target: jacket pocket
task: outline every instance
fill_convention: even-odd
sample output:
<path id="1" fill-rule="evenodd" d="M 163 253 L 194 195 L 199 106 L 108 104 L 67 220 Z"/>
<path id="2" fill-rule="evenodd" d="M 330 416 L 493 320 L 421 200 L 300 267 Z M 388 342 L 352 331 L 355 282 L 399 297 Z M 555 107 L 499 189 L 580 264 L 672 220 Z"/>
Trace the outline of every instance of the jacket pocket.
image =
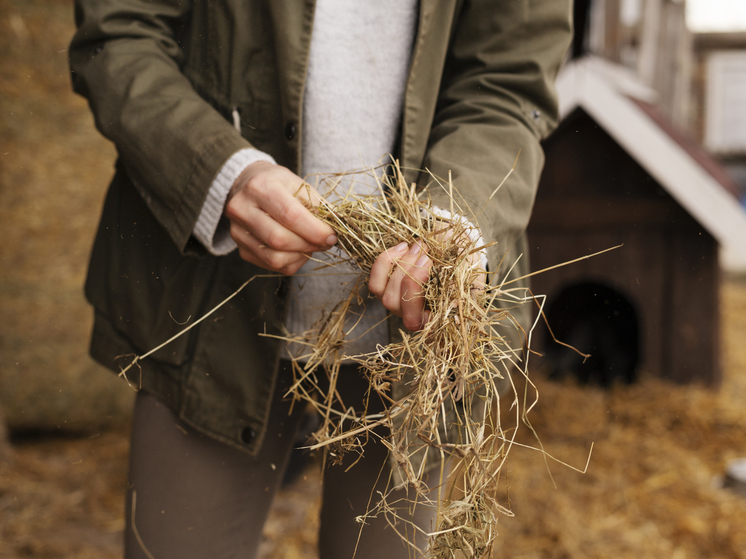
<path id="1" fill-rule="evenodd" d="M 108 192 L 91 257 L 86 285 L 86 296 L 97 311 L 107 318 L 116 332 L 141 354 L 159 345 L 184 329 L 199 316 L 204 298 L 214 273 L 215 263 L 213 257 L 184 256 L 173 243 L 170 237 L 153 216 L 133 185 L 122 172 L 117 172 Z M 181 365 L 188 357 L 192 332 L 178 338 L 154 354 L 151 358 L 173 365 Z"/>

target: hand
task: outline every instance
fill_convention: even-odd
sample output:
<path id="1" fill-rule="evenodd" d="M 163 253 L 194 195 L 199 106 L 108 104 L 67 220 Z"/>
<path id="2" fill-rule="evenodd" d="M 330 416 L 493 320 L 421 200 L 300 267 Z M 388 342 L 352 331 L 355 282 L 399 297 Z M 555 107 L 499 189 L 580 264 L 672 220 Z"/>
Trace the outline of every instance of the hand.
<path id="1" fill-rule="evenodd" d="M 381 253 L 372 266 L 369 281 L 369 291 L 381 301 L 386 309 L 403 319 L 405 327 L 412 331 L 420 330 L 426 323 L 429 318 L 429 312 L 425 308 L 425 300 L 423 292 L 423 285 L 427 282 L 432 262 L 427 255 L 423 245 L 416 242 L 410 246 L 406 243 L 402 243 Z"/>
<path id="2" fill-rule="evenodd" d="M 424 244 L 415 243 L 410 246 L 405 243 L 400 244 L 381 253 L 372 266 L 369 281 L 369 291 L 381 301 L 386 309 L 403 319 L 405 327 L 412 331 L 421 330 L 430 318 L 430 312 L 425 307 L 424 286 L 428 279 L 433 262 L 427 255 Z M 464 259 L 461 265 L 480 268 L 481 272 L 475 279 L 472 288 L 483 289 L 486 285 L 486 274 L 479 265 L 479 256 L 475 253 Z M 450 236 L 450 232 L 444 233 L 444 240 Z"/>
<path id="3" fill-rule="evenodd" d="M 317 191 L 304 183 L 302 179 L 284 167 L 260 160 L 248 166 L 233 184 L 227 200 L 224 212 L 230 222 L 230 235 L 238 246 L 241 258 L 263 268 L 288 275 L 294 274 L 314 252 L 326 250 L 338 241 L 333 229 L 312 214 L 307 206 L 320 204 L 321 198 Z"/>

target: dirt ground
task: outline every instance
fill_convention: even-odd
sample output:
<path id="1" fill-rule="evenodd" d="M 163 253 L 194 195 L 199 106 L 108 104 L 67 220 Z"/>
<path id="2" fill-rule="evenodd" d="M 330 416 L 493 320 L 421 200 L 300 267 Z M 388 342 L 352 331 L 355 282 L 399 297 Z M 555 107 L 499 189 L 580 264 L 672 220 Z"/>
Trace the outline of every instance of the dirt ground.
<path id="1" fill-rule="evenodd" d="M 73 30 L 71 0 L 0 0 L 0 245 L 0 303 L 5 320 L 0 321 L 0 404 L 14 433 L 10 457 L 0 463 L 0 559 L 120 558 L 128 444 L 126 433 L 131 394 L 85 356 L 91 317 L 81 290 L 90 243 L 115 155 L 111 146 L 96 133 L 84 101 L 70 92 L 65 49 Z M 538 381 L 541 399 L 531 418 L 548 453 L 574 466 L 584 466 L 592 442 L 595 448 L 585 475 L 550 462 L 551 478 L 540 452 L 514 447 L 507 466 L 510 493 L 505 497 L 516 517 L 502 519 L 496 557 L 532 559 L 631 558 L 746 558 L 746 499 L 718 487 L 718 477 L 729 459 L 746 455 L 746 278 L 726 277 L 722 292 L 723 387 L 716 393 L 696 386 L 678 387 L 644 376 L 638 385 L 610 390 Z M 260 554 L 264 559 L 314 559 L 320 475 L 314 466 L 277 496 Z M 525 430 L 520 443 L 536 444 Z"/>

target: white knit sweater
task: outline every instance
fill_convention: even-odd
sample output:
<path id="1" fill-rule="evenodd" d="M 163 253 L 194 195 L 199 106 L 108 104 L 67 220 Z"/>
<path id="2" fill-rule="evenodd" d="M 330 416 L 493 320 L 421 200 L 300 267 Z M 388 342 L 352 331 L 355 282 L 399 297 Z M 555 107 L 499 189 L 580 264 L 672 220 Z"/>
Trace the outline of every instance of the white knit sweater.
<path id="1" fill-rule="evenodd" d="M 417 0 L 377 0 L 373 2 L 350 2 L 343 0 L 317 0 L 303 108 L 302 143 L 302 174 L 329 173 L 374 167 L 393 150 L 399 126 L 407 74 L 417 19 Z M 314 274 L 318 262 L 310 261 L 292 278 L 286 326 L 290 333 L 298 334 L 308 330 L 321 315 L 344 297 L 348 284 L 358 275 L 354 270 L 338 268 Z M 249 164 L 260 160 L 273 161 L 269 155 L 254 149 L 246 149 L 236 153 L 228 160 L 214 180 L 194 230 L 195 235 L 213 254 L 225 254 L 236 248 L 221 217 L 227 195 L 236 178 Z M 387 343 L 386 311 L 377 300 L 370 298 L 364 302 L 365 316 L 349 334 L 346 353 L 350 355 L 373 350 L 376 343 Z M 371 189 L 373 181 L 355 181 L 354 188 L 361 193 Z M 315 258 L 326 257 L 316 253 Z"/>

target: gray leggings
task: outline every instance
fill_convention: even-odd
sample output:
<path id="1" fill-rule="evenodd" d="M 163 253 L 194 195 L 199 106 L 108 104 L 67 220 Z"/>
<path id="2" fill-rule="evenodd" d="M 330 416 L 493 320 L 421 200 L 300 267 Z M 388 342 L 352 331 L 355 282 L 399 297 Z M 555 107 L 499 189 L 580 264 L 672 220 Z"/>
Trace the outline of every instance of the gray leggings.
<path id="1" fill-rule="evenodd" d="M 125 559 L 149 559 L 136 535 L 154 559 L 254 559 L 261 539 L 263 525 L 287 464 L 302 414 L 298 405 L 290 415 L 290 405 L 281 398 L 290 380 L 288 369 L 282 368 L 271 408 L 267 434 L 259 454 L 254 457 L 202 435 L 182 423 L 166 406 L 150 395 L 139 393 L 136 400 L 132 429 L 125 540 Z M 417 556 L 382 518 L 371 519 L 363 531 L 358 545 L 359 526 L 354 519 L 366 511 L 375 480 L 379 477 L 378 490 L 385 490 L 388 479 L 387 450 L 372 438 L 365 447 L 365 457 L 345 473 L 347 464 L 327 467 L 325 473 L 319 539 L 319 558 L 326 559 L 408 558 Z M 367 384 L 353 368 L 340 374 L 343 399 L 362 398 Z M 424 507 L 417 507 L 412 520 L 425 530 L 433 530 L 434 513 Z M 135 531 L 132 526 L 132 501 L 136 492 Z M 404 496 L 403 490 L 390 495 L 395 500 Z M 426 542 L 419 537 L 416 544 L 423 550 Z M 413 531 L 400 523 L 396 529 Z"/>

